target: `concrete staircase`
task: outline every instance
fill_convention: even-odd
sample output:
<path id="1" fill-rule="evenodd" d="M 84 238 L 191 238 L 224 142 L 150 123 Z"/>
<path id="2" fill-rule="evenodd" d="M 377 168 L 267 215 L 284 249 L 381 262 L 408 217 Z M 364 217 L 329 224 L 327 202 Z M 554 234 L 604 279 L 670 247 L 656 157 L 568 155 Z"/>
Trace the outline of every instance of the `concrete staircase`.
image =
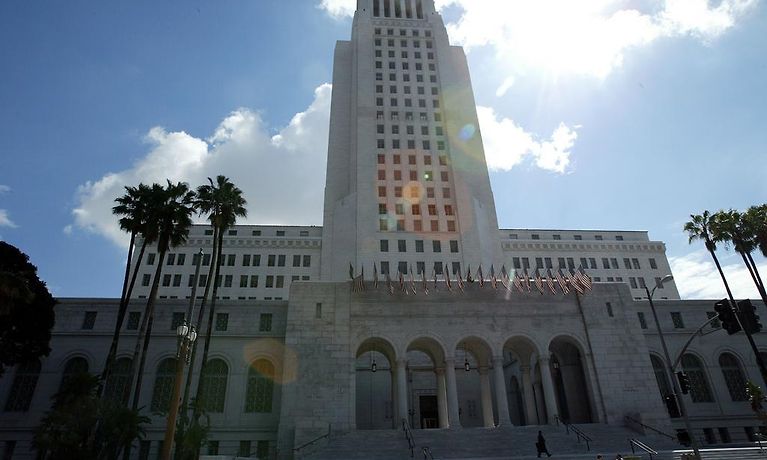
<path id="1" fill-rule="evenodd" d="M 537 459 L 536 441 L 539 429 L 543 433 L 553 458 L 579 460 L 595 459 L 597 454 L 602 454 L 605 460 L 613 460 L 618 452 L 627 457 L 631 455 L 630 438 L 637 439 L 660 453 L 653 459 L 664 460 L 680 460 L 685 452 L 690 452 L 673 441 L 660 435 L 640 435 L 626 428 L 599 424 L 582 424 L 577 427 L 592 439 L 588 451 L 585 441 L 578 441 L 574 433 L 568 433 L 564 426 L 528 426 L 504 428 L 466 428 L 459 430 L 412 430 L 416 446 L 413 459 L 423 459 L 422 447 L 429 447 L 435 459 L 480 460 Z M 310 460 L 406 460 L 411 458 L 404 432 L 400 430 L 375 430 L 357 431 L 338 436 L 333 436 L 312 447 L 310 451 L 301 451 L 296 458 Z M 746 459 L 767 459 L 757 448 L 741 449 L 707 449 L 701 451 L 704 460 Z M 648 459 L 647 455 L 636 454 L 637 458 Z"/>

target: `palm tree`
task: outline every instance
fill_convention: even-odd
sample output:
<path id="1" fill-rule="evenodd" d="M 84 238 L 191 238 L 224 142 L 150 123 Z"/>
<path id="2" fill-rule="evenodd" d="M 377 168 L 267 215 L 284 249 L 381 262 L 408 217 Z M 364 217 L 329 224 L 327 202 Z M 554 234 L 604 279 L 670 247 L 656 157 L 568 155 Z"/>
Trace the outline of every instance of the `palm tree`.
<path id="1" fill-rule="evenodd" d="M 726 278 L 724 274 L 718 259 L 715 253 L 716 247 L 715 235 L 712 229 L 712 217 L 709 211 L 705 210 L 702 215 L 690 215 L 691 220 L 684 225 L 684 231 L 688 233 L 690 245 L 694 241 L 699 240 L 703 241 L 707 250 L 708 250 L 712 257 L 721 277 L 728 295 L 734 306 L 734 298 Z"/>
<path id="2" fill-rule="evenodd" d="M 748 269 L 751 276 L 763 301 L 767 306 L 767 295 L 757 267 L 752 258 L 751 254 L 757 247 L 754 230 L 751 228 L 754 223 L 751 219 L 747 219 L 746 215 L 732 209 L 728 211 L 720 211 L 713 215 L 711 219 L 712 238 L 717 242 L 732 243 L 735 251 L 739 253 Z"/>
<path id="3" fill-rule="evenodd" d="M 136 410 L 138 406 L 146 356 L 152 328 L 154 309 L 165 257 L 169 249 L 183 244 L 186 240 L 192 223 L 191 216 L 193 212 L 194 192 L 189 190 L 188 184 L 180 182 L 176 184 L 167 181 L 167 188 L 157 184 L 152 184 L 147 214 L 147 225 L 156 236 L 158 254 L 156 267 L 150 292 L 145 309 L 134 350 L 132 363 L 137 361 L 143 335 L 143 343 L 140 360 L 136 374 L 132 408 Z M 136 367 L 134 363 L 131 372 Z"/>
<path id="4" fill-rule="evenodd" d="M 217 237 L 215 242 L 216 260 L 214 277 L 208 282 L 213 286 L 202 358 L 200 376 L 196 393 L 196 403 L 194 409 L 193 423 L 197 420 L 205 404 L 203 400 L 204 388 L 204 377 L 214 320 L 220 267 L 223 237 L 226 230 L 236 223 L 237 217 L 247 217 L 246 202 L 242 195 L 242 191 L 231 182 L 224 175 L 218 175 L 215 183 L 209 178 L 210 185 L 205 185 L 198 187 L 196 204 L 201 214 L 208 214 L 208 219 L 213 227 Z"/>
<path id="5" fill-rule="evenodd" d="M 112 208 L 113 214 L 123 216 L 118 220 L 121 229 L 130 233 L 130 239 L 125 272 L 117 318 L 110 348 L 106 360 L 102 374 L 98 391 L 100 397 L 106 381 L 113 367 L 122 326 L 144 253 L 148 244 L 155 242 L 156 236 L 147 225 L 147 218 L 148 204 L 151 188 L 143 183 L 135 187 L 125 187 L 126 194 L 115 199 L 118 204 Z M 130 275 L 130 267 L 132 263 L 132 256 L 135 250 L 135 240 L 140 234 L 142 238 L 142 242 L 132 275 Z"/>
<path id="6" fill-rule="evenodd" d="M 767 204 L 762 204 L 762 205 L 750 207 L 745 213 L 745 217 L 749 224 L 760 251 L 764 257 L 767 257 Z"/>

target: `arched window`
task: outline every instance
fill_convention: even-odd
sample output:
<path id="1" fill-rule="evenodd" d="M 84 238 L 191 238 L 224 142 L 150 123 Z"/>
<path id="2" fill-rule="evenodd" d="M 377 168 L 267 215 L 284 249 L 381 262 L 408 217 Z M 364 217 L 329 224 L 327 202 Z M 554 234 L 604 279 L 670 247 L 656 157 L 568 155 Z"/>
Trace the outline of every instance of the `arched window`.
<path id="1" fill-rule="evenodd" d="M 127 357 L 116 360 L 108 377 L 104 390 L 106 398 L 112 401 L 123 404 L 127 404 L 130 392 L 130 387 L 132 378 L 131 369 L 132 359 Z"/>
<path id="2" fill-rule="evenodd" d="M 712 402 L 714 401 L 706 375 L 704 368 L 699 358 L 691 354 L 684 354 L 681 361 L 683 370 L 689 377 L 691 389 L 690 390 L 692 402 Z"/>
<path id="3" fill-rule="evenodd" d="M 655 376 L 662 398 L 672 394 L 671 388 L 665 368 L 665 367 L 661 359 L 657 356 L 651 354 L 650 357 Z"/>
<path id="4" fill-rule="evenodd" d="M 222 359 L 214 359 L 209 361 L 205 367 L 204 384 L 204 391 L 203 400 L 205 403 L 205 407 L 208 412 L 216 413 L 220 413 L 224 411 L 225 399 L 228 376 L 228 366 Z"/>
<path id="5" fill-rule="evenodd" d="M 732 353 L 722 353 L 719 358 L 719 364 L 730 395 L 733 401 L 744 401 L 748 400 L 746 389 L 746 380 L 739 361 Z"/>
<path id="6" fill-rule="evenodd" d="M 28 410 L 30 405 L 39 376 L 41 368 L 39 360 L 35 360 L 18 365 L 5 407 L 5 411 L 14 412 L 24 412 Z"/>
<path id="7" fill-rule="evenodd" d="M 160 362 L 157 368 L 152 398 L 150 407 L 152 412 L 166 412 L 169 410 L 175 378 L 176 358 L 168 358 Z"/>
<path id="8" fill-rule="evenodd" d="M 253 362 L 249 368 L 248 373 L 245 408 L 245 412 L 268 413 L 272 411 L 272 404 L 274 381 L 274 367 L 269 361 L 261 359 Z"/>
<path id="9" fill-rule="evenodd" d="M 88 363 L 86 359 L 82 357 L 74 357 L 67 362 L 63 371 L 62 377 L 59 388 L 59 393 L 65 385 L 73 376 L 84 373 L 87 373 L 89 369 Z"/>

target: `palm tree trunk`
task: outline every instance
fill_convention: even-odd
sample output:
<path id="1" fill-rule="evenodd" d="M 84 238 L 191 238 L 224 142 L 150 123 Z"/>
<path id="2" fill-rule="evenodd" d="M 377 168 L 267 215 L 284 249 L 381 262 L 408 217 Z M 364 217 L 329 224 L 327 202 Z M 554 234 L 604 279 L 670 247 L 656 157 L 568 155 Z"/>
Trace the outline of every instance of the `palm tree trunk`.
<path id="1" fill-rule="evenodd" d="M 751 255 L 747 252 L 746 256 L 752 267 L 756 285 L 762 299 L 763 303 L 767 306 L 767 291 L 759 273 L 757 266 Z"/>
<path id="2" fill-rule="evenodd" d="M 734 297 L 732 293 L 728 282 L 727 281 L 717 257 L 714 250 L 708 249 L 714 261 L 721 278 L 724 284 L 727 293 L 732 302 L 734 303 Z M 707 244 L 708 247 L 708 241 Z"/>
<path id="3" fill-rule="evenodd" d="M 195 420 L 198 419 L 201 410 L 205 403 L 203 399 L 205 370 L 207 363 L 212 332 L 215 312 L 216 299 L 218 287 L 218 281 L 221 263 L 219 261 L 221 257 L 224 229 L 220 228 L 218 233 L 217 250 L 217 261 L 215 269 L 215 274 L 213 282 L 213 288 L 209 312 L 202 358 L 201 362 L 200 373 L 196 395 L 197 402 L 193 416 Z"/>
<path id="4" fill-rule="evenodd" d="M 177 428 L 178 437 L 182 438 L 185 430 L 185 425 L 188 419 L 188 407 L 194 373 L 197 346 L 198 340 L 191 344 L 190 358 L 181 407 L 180 411 L 179 424 Z M 196 329 L 199 335 L 201 333 L 204 314 L 206 304 L 212 285 L 211 281 L 215 274 L 215 269 L 218 263 L 216 246 L 218 237 L 218 228 L 214 227 L 213 244 L 211 257 L 211 261 L 208 272 L 206 284 L 196 323 Z M 176 449 L 176 459 L 180 458 L 183 449 Z"/>
<path id="5" fill-rule="evenodd" d="M 145 239 L 141 245 L 134 269 L 129 282 L 129 271 L 132 260 L 132 250 L 129 250 L 129 254 L 126 266 L 126 270 L 121 299 L 111 345 L 102 373 L 98 396 L 102 396 L 108 378 L 113 367 L 119 342 L 120 334 L 132 293 L 147 244 Z M 132 233 L 130 247 L 135 249 L 134 245 L 136 233 Z"/>

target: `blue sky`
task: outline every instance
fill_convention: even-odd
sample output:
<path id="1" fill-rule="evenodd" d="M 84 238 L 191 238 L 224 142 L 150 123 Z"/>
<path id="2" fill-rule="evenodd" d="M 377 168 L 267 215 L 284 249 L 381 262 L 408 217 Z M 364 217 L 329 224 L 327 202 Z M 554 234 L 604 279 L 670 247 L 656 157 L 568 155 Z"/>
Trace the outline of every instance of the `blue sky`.
<path id="1" fill-rule="evenodd" d="M 225 173 L 246 191 L 251 223 L 320 224 L 334 40 L 350 38 L 352 0 L 173 1 L 91 2 L 10 1 L 0 2 L 0 215 L 0 237 L 27 252 L 56 296 L 119 296 L 125 249 L 108 210 L 121 186 L 170 178 L 200 185 L 206 176 Z M 709 4 L 700 0 L 637 1 L 593 0 L 582 2 L 547 0 L 532 2 L 441 0 L 440 5 L 454 43 L 466 45 L 501 227 L 639 229 L 666 243 L 680 289 L 685 297 L 721 297 L 722 288 L 700 245 L 689 246 L 681 228 L 690 213 L 732 207 L 741 209 L 767 201 L 767 9 L 759 0 L 725 0 Z M 740 296 L 756 296 L 735 257 L 724 258 Z M 502 14 L 487 14 L 495 8 L 508 9 Z M 285 188 L 286 179 L 298 185 Z"/>

